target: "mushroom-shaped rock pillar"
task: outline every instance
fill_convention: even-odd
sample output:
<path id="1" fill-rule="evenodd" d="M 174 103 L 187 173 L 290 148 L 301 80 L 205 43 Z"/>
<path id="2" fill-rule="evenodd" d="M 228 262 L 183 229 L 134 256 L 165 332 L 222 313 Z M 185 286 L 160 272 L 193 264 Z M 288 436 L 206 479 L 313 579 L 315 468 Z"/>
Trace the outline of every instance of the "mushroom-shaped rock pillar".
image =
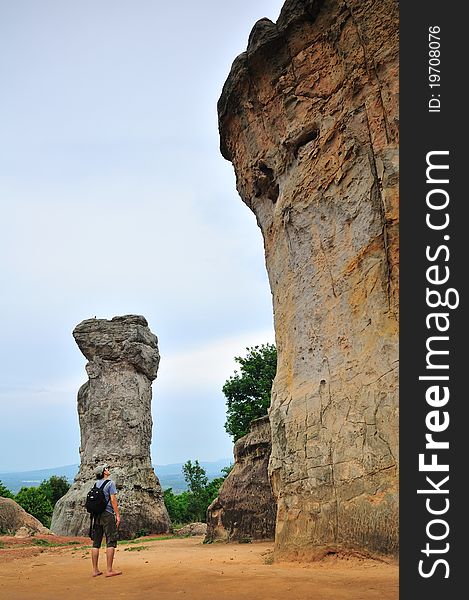
<path id="1" fill-rule="evenodd" d="M 121 516 L 120 537 L 125 539 L 135 537 L 143 532 L 160 533 L 168 532 L 172 527 L 164 503 L 162 489 L 151 463 L 150 448 L 152 433 L 151 403 L 152 395 L 151 384 L 156 377 L 160 358 L 157 338 L 150 330 L 144 316 L 128 315 L 110 319 L 89 319 L 82 322 L 73 330 L 73 335 L 81 351 L 88 360 L 86 368 L 89 379 L 78 391 L 78 412 L 81 436 L 80 459 L 80 469 L 70 490 L 56 504 L 53 515 L 51 528 L 54 533 L 62 535 L 84 535 L 89 529 L 89 516 L 84 507 L 86 495 L 95 480 L 94 470 L 98 465 L 108 464 L 118 490 L 118 500 Z"/>

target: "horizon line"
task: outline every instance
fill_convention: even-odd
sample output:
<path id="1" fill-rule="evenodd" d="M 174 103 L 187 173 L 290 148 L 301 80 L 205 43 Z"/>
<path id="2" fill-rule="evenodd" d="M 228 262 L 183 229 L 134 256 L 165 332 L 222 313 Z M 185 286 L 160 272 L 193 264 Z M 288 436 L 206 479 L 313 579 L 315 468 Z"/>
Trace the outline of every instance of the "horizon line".
<path id="1" fill-rule="evenodd" d="M 71 463 L 73 464 L 54 466 L 56 467 L 47 467 L 30 469 L 12 470 L 0 470 L 0 476 L 4 475 L 24 473 L 31 473 L 37 471 L 44 471 L 60 469 L 68 468 L 73 467 L 78 467 L 81 465 L 78 463 Z M 207 463 L 211 464 L 229 460 L 230 462 L 234 462 L 232 458 L 225 457 L 214 460 L 206 460 L 194 459 L 199 461 L 199 463 Z M 185 462 L 177 461 L 179 462 L 163 463 L 151 463 L 153 468 L 160 467 L 164 467 L 168 466 L 185 464 Z"/>

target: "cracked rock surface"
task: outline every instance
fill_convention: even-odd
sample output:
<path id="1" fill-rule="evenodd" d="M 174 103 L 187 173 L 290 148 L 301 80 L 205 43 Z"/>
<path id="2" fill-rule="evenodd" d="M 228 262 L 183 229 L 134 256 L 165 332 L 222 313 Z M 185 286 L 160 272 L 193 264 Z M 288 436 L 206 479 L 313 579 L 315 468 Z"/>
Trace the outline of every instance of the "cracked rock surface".
<path id="1" fill-rule="evenodd" d="M 268 474 L 268 465 L 271 448 L 271 430 L 268 416 L 254 420 L 251 424 L 249 433 L 235 442 L 234 451 L 235 462 L 233 468 L 221 487 L 218 497 L 212 502 L 207 511 L 207 532 L 206 541 L 232 541 L 274 539 L 275 529 L 276 505 Z"/>
<path id="2" fill-rule="evenodd" d="M 50 530 L 43 526 L 41 522 L 33 516 L 25 511 L 21 506 L 12 499 L 4 497 L 0 497 L 0 530 L 3 534 L 12 535 L 17 534 L 19 538 L 21 536 L 25 537 L 29 535 L 46 535 L 51 533 Z"/>
<path id="3" fill-rule="evenodd" d="M 222 154 L 234 164 L 239 194 L 255 214 L 263 234 L 266 262 L 273 298 L 278 364 L 271 405 L 272 449 L 269 470 L 277 503 L 276 554 L 308 558 L 318 546 L 333 545 L 365 549 L 375 553 L 396 554 L 398 547 L 398 68 L 398 3 L 392 0 L 287 0 L 276 24 L 264 18 L 253 27 L 247 50 L 235 60 L 218 104 Z"/>
<path id="4" fill-rule="evenodd" d="M 164 502 L 161 486 L 151 464 L 150 448 L 152 433 L 151 400 L 152 396 L 151 383 L 156 377 L 160 358 L 156 336 L 151 332 L 144 316 L 128 315 L 109 320 L 99 319 L 85 320 L 74 329 L 73 335 L 81 351 L 89 361 L 86 367 L 89 379 L 78 391 L 78 413 L 81 433 L 80 468 L 72 486 L 65 496 L 59 500 L 54 510 L 51 528 L 54 533 L 62 535 L 87 535 L 90 517 L 84 508 L 85 496 L 95 480 L 94 469 L 99 465 L 108 464 L 118 490 L 117 496 L 121 517 L 120 538 L 133 538 L 142 530 L 154 533 L 168 532 L 171 526 Z"/>

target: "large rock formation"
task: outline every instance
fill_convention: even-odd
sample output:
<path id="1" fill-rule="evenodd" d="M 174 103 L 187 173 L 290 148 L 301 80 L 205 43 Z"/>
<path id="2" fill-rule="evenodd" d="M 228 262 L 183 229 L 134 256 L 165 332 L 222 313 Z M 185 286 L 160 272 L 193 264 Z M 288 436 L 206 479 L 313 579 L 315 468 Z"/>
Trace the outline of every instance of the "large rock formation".
<path id="1" fill-rule="evenodd" d="M 268 416 L 252 421 L 249 433 L 241 438 L 235 443 L 234 450 L 235 465 L 221 487 L 219 495 L 208 508 L 207 515 L 207 532 L 206 541 L 238 541 L 246 539 L 258 540 L 263 539 L 274 539 L 275 531 L 276 505 L 273 495 L 268 474 L 268 465 L 271 448 L 271 432 Z"/>
<path id="2" fill-rule="evenodd" d="M 263 234 L 267 268 L 273 297 L 278 363 L 270 413 L 272 432 L 271 480 L 278 505 L 276 532 L 276 555 L 312 556 L 317 546 L 334 544 L 392 554 L 398 550 L 397 466 L 398 454 L 398 164 L 398 4 L 393 0 L 287 0 L 276 24 L 264 18 L 253 27 L 246 52 L 236 58 L 218 104 L 222 154 L 234 164 L 240 196 L 254 212 Z"/>
<path id="3" fill-rule="evenodd" d="M 88 319 L 79 324 L 72 333 L 81 351 L 89 361 L 86 367 L 89 379 L 78 391 L 78 412 L 81 432 L 80 469 L 71 488 L 55 507 L 51 528 L 54 533 L 65 535 L 82 535 L 87 533 L 89 525 L 89 516 L 84 508 L 85 496 L 95 480 L 94 471 L 97 466 L 106 463 L 110 466 L 111 478 L 116 481 L 121 518 L 120 533 L 121 538 L 130 538 L 144 531 L 158 533 L 170 531 L 170 521 L 164 504 L 162 490 L 151 464 L 150 447 L 152 432 L 151 403 L 151 382 L 156 376 L 160 357 L 156 337 L 149 329 L 146 320 L 140 316 L 129 315 L 108 320 Z"/>
<path id="4" fill-rule="evenodd" d="M 43 535 L 51 534 L 50 530 L 43 526 L 41 522 L 23 509 L 19 504 L 12 499 L 8 498 L 0 497 L 0 532 L 9 534 L 30 535 L 34 535 L 38 534 Z"/>

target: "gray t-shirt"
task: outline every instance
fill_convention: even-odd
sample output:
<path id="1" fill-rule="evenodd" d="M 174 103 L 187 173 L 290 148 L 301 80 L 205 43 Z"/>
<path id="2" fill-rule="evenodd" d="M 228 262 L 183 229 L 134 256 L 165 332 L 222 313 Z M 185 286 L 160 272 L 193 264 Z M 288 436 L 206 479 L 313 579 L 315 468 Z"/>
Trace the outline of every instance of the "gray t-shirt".
<path id="1" fill-rule="evenodd" d="M 108 480 L 104 479 L 97 480 L 95 485 L 99 488 L 103 485 L 105 481 L 109 481 L 104 489 L 104 494 L 107 501 L 107 505 L 105 510 L 114 515 L 114 510 L 110 501 L 110 494 L 117 494 L 117 489 L 115 484 L 113 480 Z"/>

